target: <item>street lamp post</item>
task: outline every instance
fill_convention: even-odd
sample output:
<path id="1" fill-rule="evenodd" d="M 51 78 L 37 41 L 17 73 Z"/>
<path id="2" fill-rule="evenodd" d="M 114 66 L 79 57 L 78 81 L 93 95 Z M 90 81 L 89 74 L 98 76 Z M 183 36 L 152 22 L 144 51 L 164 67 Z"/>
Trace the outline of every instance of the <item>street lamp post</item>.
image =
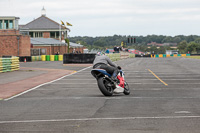
<path id="1" fill-rule="evenodd" d="M 19 44 L 20 36 L 17 36 L 18 44 L 18 57 L 19 55 Z"/>

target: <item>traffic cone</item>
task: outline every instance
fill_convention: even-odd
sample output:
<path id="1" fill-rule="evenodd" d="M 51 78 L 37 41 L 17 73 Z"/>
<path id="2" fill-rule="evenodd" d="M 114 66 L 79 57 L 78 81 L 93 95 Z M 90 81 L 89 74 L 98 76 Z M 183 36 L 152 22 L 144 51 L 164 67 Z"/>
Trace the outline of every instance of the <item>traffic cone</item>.
<path id="1" fill-rule="evenodd" d="M 24 63 L 26 63 L 26 58 L 24 58 Z"/>

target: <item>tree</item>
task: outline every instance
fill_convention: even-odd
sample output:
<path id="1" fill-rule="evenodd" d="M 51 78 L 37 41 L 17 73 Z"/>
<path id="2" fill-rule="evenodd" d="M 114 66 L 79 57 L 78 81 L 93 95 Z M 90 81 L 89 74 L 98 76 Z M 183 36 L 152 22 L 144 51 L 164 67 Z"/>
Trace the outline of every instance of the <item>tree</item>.
<path id="1" fill-rule="evenodd" d="M 174 39 L 173 37 L 173 42 L 176 43 L 180 43 L 181 42 L 181 38 L 179 37 L 175 37 Z"/>
<path id="2" fill-rule="evenodd" d="M 186 41 L 183 41 L 179 43 L 177 48 L 179 49 L 179 53 L 183 53 L 181 54 L 186 53 L 187 53 L 186 49 L 187 51 L 187 45 L 188 45 Z"/>
<path id="3" fill-rule="evenodd" d="M 194 42 L 190 42 L 187 48 L 188 51 L 193 54 L 197 54 L 197 53 L 200 49 L 200 44 Z"/>
<path id="4" fill-rule="evenodd" d="M 166 52 L 166 51 L 165 47 L 161 46 L 158 50 L 158 53 L 161 54 L 165 54 Z"/>
<path id="5" fill-rule="evenodd" d="M 196 43 L 200 43 L 200 38 L 198 38 L 196 39 L 195 40 Z"/>

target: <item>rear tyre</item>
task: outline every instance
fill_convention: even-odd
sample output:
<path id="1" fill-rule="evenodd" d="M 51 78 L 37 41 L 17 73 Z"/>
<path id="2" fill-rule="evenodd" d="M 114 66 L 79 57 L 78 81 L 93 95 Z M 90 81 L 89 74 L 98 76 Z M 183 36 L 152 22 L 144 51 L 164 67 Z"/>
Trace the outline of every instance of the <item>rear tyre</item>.
<path id="1" fill-rule="evenodd" d="M 101 92 L 106 96 L 112 96 L 113 94 L 113 90 L 112 86 L 109 85 L 110 83 L 111 82 L 106 79 L 107 78 L 101 77 L 96 81 L 98 82 L 98 86 Z"/>
<path id="2" fill-rule="evenodd" d="M 127 82 L 125 82 L 124 85 L 124 93 L 125 95 L 129 95 L 130 94 L 130 90 L 129 86 Z"/>

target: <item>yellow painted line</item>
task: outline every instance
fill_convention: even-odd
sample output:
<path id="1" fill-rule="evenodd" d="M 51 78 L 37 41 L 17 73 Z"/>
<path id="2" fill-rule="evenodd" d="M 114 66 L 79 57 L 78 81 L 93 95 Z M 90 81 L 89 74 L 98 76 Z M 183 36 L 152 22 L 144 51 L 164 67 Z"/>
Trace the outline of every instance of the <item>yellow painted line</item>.
<path id="1" fill-rule="evenodd" d="M 76 73 L 78 71 L 74 71 L 70 74 Z"/>
<path id="2" fill-rule="evenodd" d="M 157 79 L 165 85 L 167 86 L 169 85 L 162 80 L 154 73 L 149 69 L 147 70 L 152 73 Z"/>

